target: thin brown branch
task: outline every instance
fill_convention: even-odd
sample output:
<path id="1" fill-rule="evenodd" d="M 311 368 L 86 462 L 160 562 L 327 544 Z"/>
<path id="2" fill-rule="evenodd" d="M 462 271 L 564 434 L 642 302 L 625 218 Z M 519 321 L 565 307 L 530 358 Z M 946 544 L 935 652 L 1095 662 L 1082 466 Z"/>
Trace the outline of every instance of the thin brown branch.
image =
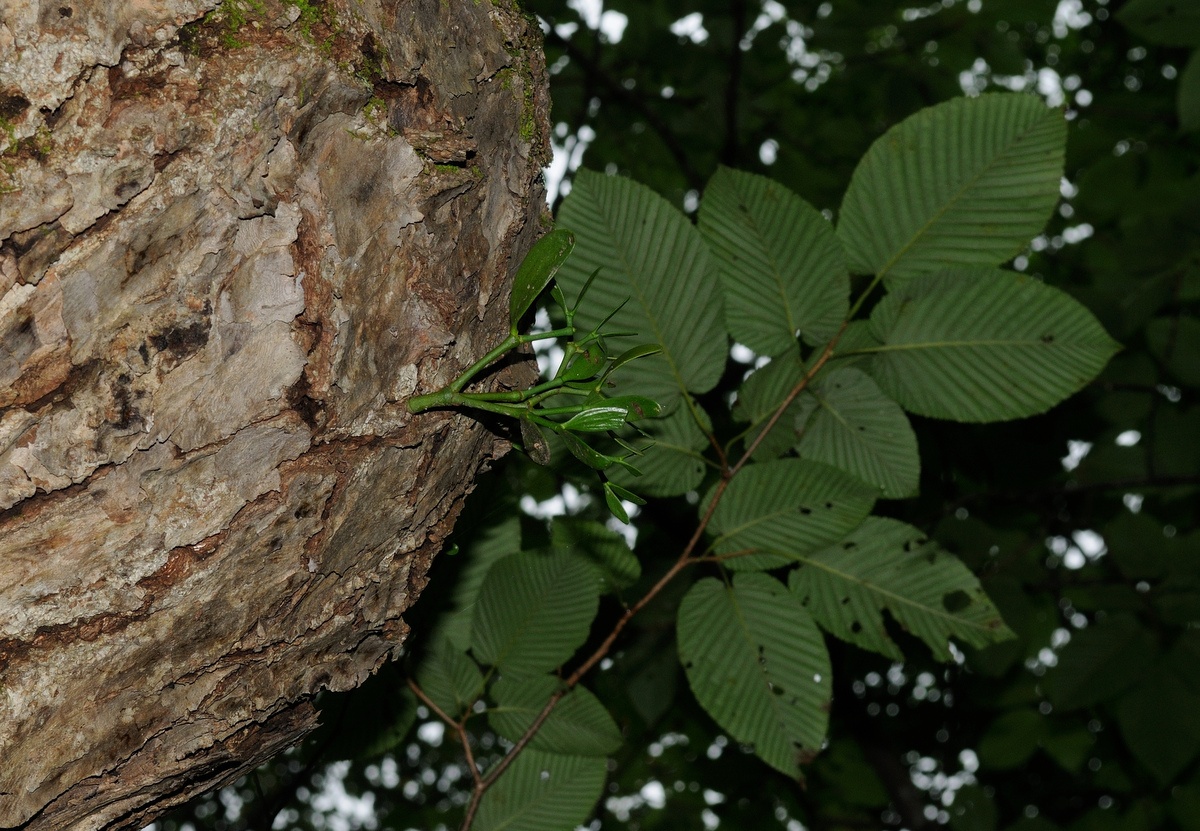
<path id="1" fill-rule="evenodd" d="M 469 735 L 465 728 L 465 723 L 454 719 L 449 716 L 435 704 L 412 678 L 408 678 L 407 683 L 410 688 L 421 701 L 448 726 L 452 727 L 457 733 L 462 746 L 477 790 L 480 786 L 482 780 L 469 743 Z"/>
<path id="2" fill-rule="evenodd" d="M 845 330 L 848 323 L 843 323 L 842 327 L 828 343 L 820 355 L 810 368 L 774 412 L 763 428 L 747 448 L 739 460 L 729 472 L 727 478 L 732 478 L 750 459 L 759 446 L 774 427 L 798 395 L 805 390 L 819 371 L 832 356 L 835 348 Z"/>
<path id="3" fill-rule="evenodd" d="M 579 64 L 589 78 L 593 78 L 604 87 L 611 98 L 628 106 L 636 112 L 657 135 L 673 158 L 690 187 L 698 191 L 703 189 L 705 181 L 693 165 L 683 144 L 663 118 L 648 105 L 644 98 L 626 87 L 603 68 L 598 61 L 588 55 L 569 39 L 561 36 L 551 26 L 545 40 L 562 48 L 571 60 Z"/>
<path id="4" fill-rule="evenodd" d="M 745 0 L 731 0 L 730 5 L 731 23 L 730 28 L 731 37 L 727 64 L 729 69 L 725 90 L 724 113 L 724 140 L 720 158 L 724 164 L 732 167 L 737 165 L 740 148 L 739 126 L 738 121 L 742 72 L 744 59 L 741 42 L 746 32 L 747 9 Z"/>

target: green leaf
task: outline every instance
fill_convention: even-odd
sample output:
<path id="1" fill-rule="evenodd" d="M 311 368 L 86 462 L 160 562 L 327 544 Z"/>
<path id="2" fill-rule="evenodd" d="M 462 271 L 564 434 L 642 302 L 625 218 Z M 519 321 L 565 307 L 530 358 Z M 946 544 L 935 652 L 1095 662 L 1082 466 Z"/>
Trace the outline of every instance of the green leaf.
<path id="1" fill-rule="evenodd" d="M 998 265 L 1019 253 L 1041 231 L 1059 197 L 1067 125 L 1060 111 L 1046 107 L 1041 98 L 1033 95 L 993 94 L 952 100 L 920 111 L 889 130 L 872 145 L 855 170 L 841 209 L 838 232 L 852 271 L 885 276 L 892 287 L 917 275 L 951 265 Z"/>
<path id="2" fill-rule="evenodd" d="M 606 405 L 619 407 L 626 411 L 626 421 L 631 422 L 646 418 L 656 418 L 660 416 L 662 411 L 657 402 L 643 396 L 631 395 L 624 395 L 598 399 Z"/>
<path id="3" fill-rule="evenodd" d="M 544 236 L 533 246 L 520 265 L 515 276 L 510 301 L 510 323 L 514 335 L 520 320 L 569 256 L 575 243 L 574 236 L 571 232 L 563 229 L 556 229 Z"/>
<path id="4" fill-rule="evenodd" d="M 634 741 L 643 725 L 652 728 L 668 712 L 678 706 L 677 696 L 681 671 L 677 651 L 674 627 L 655 620 L 644 628 L 633 627 L 637 632 L 624 641 L 621 650 L 615 653 L 613 668 L 597 676 L 595 683 L 604 700 L 612 705 L 623 700 L 621 707 L 622 721 L 629 723 L 630 741 Z M 673 620 L 678 605 L 673 598 L 670 604 L 664 604 L 660 614 Z"/>
<path id="5" fill-rule="evenodd" d="M 635 477 L 626 471 L 614 470 L 611 477 L 614 482 L 652 496 L 664 497 L 683 494 L 695 489 L 702 483 L 707 467 L 702 451 L 708 447 L 708 440 L 697 424 L 691 408 L 685 404 L 680 406 L 669 416 L 649 422 L 642 428 L 650 441 L 637 444 L 643 454 L 636 459 L 636 466 L 642 475 Z M 690 404 L 707 422 L 707 417 L 696 403 Z"/>
<path id="6" fill-rule="evenodd" d="M 1057 665 L 1049 671 L 1043 681 L 1043 687 L 1050 702 L 1058 709 L 1067 710 L 1090 706 L 1116 696 L 1137 682 L 1153 662 L 1158 650 L 1153 635 L 1129 614 L 1119 613 L 1072 634 L 1072 640 L 1059 652 Z"/>
<path id="7" fill-rule="evenodd" d="M 573 555 L 586 560 L 597 570 L 603 592 L 612 593 L 623 591 L 633 585 L 641 577 L 641 565 L 622 536 L 598 522 L 575 517 L 556 517 L 551 525 L 550 534 L 552 546 L 569 551 Z"/>
<path id="8" fill-rule="evenodd" d="M 1042 741 L 1041 748 L 1061 767 L 1069 773 L 1079 773 L 1085 764 L 1095 751 L 1096 736 L 1082 724 L 1071 725 L 1063 721 L 1052 724 L 1052 728 Z"/>
<path id="9" fill-rule="evenodd" d="M 770 362 L 752 372 L 742 383 L 738 391 L 733 414 L 739 421 L 760 422 L 769 417 L 804 376 L 805 368 L 797 346 L 793 344 L 781 353 L 771 358 Z"/>
<path id="10" fill-rule="evenodd" d="M 560 222 L 577 230 L 580 242 L 558 278 L 566 289 L 578 289 L 596 267 L 603 271 L 592 287 L 587 304 L 580 309 L 576 323 L 584 330 L 595 327 L 611 310 L 621 307 L 610 323 L 614 329 L 633 332 L 663 348 L 661 354 L 640 359 L 624 368 L 618 381 L 620 391 L 645 395 L 661 403 L 668 412 L 685 391 L 706 392 L 718 382 L 726 361 L 726 339 L 723 333 L 721 299 L 711 257 L 696 228 L 675 207 L 643 185 L 581 169 L 560 209 Z"/>
<path id="11" fill-rule="evenodd" d="M 569 432 L 559 432 L 559 436 L 567 448 L 579 461 L 596 470 L 606 470 L 615 464 L 631 470 L 632 466 L 619 457 L 608 455 L 598 451 Z"/>
<path id="12" fill-rule="evenodd" d="M 948 642 L 951 638 L 978 648 L 1013 636 L 967 566 L 911 526 L 893 519 L 872 516 L 841 542 L 804 559 L 802 567 L 792 572 L 788 583 L 822 627 L 839 638 L 900 661 L 904 657 L 886 632 L 883 613 L 886 609 L 901 626 L 927 644 L 938 660 L 951 660 Z"/>
<path id="13" fill-rule="evenodd" d="M 726 325 L 733 339 L 762 354 L 774 355 L 785 351 L 801 333 L 810 344 L 830 337 L 836 332 L 848 310 L 849 278 L 842 249 L 831 224 L 814 208 L 785 187 L 765 177 L 720 167 L 707 184 L 699 209 L 698 226 L 719 264 L 718 272 L 724 292 Z"/>
<path id="14" fill-rule="evenodd" d="M 1033 709 L 1018 709 L 1006 713 L 995 719 L 981 738 L 978 749 L 981 762 L 991 768 L 1002 770 L 1010 770 L 1025 764 L 1038 749 L 1040 743 L 1046 734 L 1048 725 L 1046 717 Z"/>
<path id="15" fill-rule="evenodd" d="M 598 606 L 598 586 L 593 569 L 585 560 L 565 554 L 547 555 L 520 553 L 500 560 L 490 570 L 481 588 L 473 622 L 472 651 L 481 663 L 500 666 L 509 676 L 539 674 L 555 669 L 568 659 L 586 639 Z"/>
<path id="16" fill-rule="evenodd" d="M 1179 76 L 1177 99 L 1177 107 L 1181 129 L 1186 132 L 1200 131 L 1200 50 L 1195 50 L 1192 54 Z"/>
<path id="17" fill-rule="evenodd" d="M 601 348 L 598 344 L 593 343 L 589 346 L 574 353 L 570 358 L 570 363 L 563 370 L 559 376 L 563 381 L 579 381 L 596 377 L 604 369 L 605 357 Z"/>
<path id="18" fill-rule="evenodd" d="M 1123 737 L 1136 759 L 1154 775 L 1163 786 L 1170 784 L 1200 752 L 1200 711 L 1197 707 L 1197 691 L 1185 682 L 1170 664 L 1165 660 L 1141 675 L 1137 685 L 1122 697 L 1116 709 L 1117 720 Z"/>
<path id="19" fill-rule="evenodd" d="M 604 481 L 603 487 L 606 505 L 611 514 L 620 521 L 625 524 L 629 524 L 630 518 L 614 488 L 610 482 Z"/>
<path id="20" fill-rule="evenodd" d="M 732 587 L 710 577 L 695 583 L 679 606 L 677 630 L 680 657 L 695 697 L 716 722 L 738 741 L 752 744 L 756 754 L 771 766 L 792 777 L 798 777 L 800 766 L 814 759 L 826 735 L 831 694 L 831 668 L 824 641 L 812 619 L 789 591 L 774 578 L 760 574 L 737 574 Z"/>
<path id="21" fill-rule="evenodd" d="M 456 573 L 451 591 L 450 608 L 439 620 L 432 637 L 435 644 L 446 638 L 457 650 L 464 651 L 470 648 L 472 623 L 479 591 L 486 575 L 494 563 L 521 550 L 521 527 L 515 504 L 500 505 L 504 517 L 497 522 L 495 515 L 478 517 L 464 517 L 460 528 L 471 528 L 476 534 L 463 542 L 458 560 L 462 565 L 461 570 Z"/>
<path id="22" fill-rule="evenodd" d="M 544 752 L 579 756 L 605 756 L 621 748 L 622 738 L 619 729 L 605 708 L 591 692 L 581 687 L 577 687 L 564 696 L 531 739 L 530 747 Z M 562 686 L 561 679 L 551 676 L 536 676 L 517 680 L 502 678 L 494 684 L 491 692 L 497 706 L 488 711 L 488 719 L 495 732 L 514 743 L 519 740 L 544 708 L 553 693 Z"/>
<path id="23" fill-rule="evenodd" d="M 1116 14 L 1116 19 L 1135 34 L 1154 44 L 1169 46 L 1200 46 L 1200 9 L 1192 2 L 1185 0 L 1128 0 Z"/>
<path id="24" fill-rule="evenodd" d="M 957 268 L 917 278 L 885 297 L 871 313 L 872 330 L 881 343 L 869 370 L 884 391 L 912 413 L 973 423 L 1027 417 L 1047 410 L 1092 380 L 1119 348 L 1086 308 L 1069 296 L 1030 277 L 995 269 Z"/>
<path id="25" fill-rule="evenodd" d="M 785 459 L 749 465 L 734 478 L 713 514 L 709 530 L 717 536 L 714 548 L 718 554 L 737 554 L 726 561 L 727 567 L 736 570 L 758 570 L 775 568 L 793 563 L 806 555 L 843 537 L 866 517 L 874 503 L 876 491 L 850 475 L 821 463 L 798 459 Z"/>
<path id="26" fill-rule="evenodd" d="M 482 693 L 484 684 L 482 673 L 472 659 L 447 641 L 443 641 L 423 659 L 417 669 L 416 676 L 417 683 L 429 698 L 446 714 L 455 719 L 465 713 Z"/>
<path id="27" fill-rule="evenodd" d="M 661 353 L 662 347 L 654 342 L 631 347 L 614 359 L 608 370 L 608 375 L 624 366 L 640 358 L 647 357 Z"/>
<path id="28" fill-rule="evenodd" d="M 612 491 L 614 495 L 623 500 L 642 506 L 647 504 L 646 499 L 632 492 L 625 488 L 607 481 L 604 485 Z"/>
<path id="29" fill-rule="evenodd" d="M 866 357 L 871 353 L 864 351 L 880 345 L 878 339 L 872 334 L 870 321 L 861 319 L 850 322 L 843 331 L 835 346 L 830 366 L 839 368 L 852 365 Z"/>
<path id="30" fill-rule="evenodd" d="M 566 831 L 584 822 L 602 793 L 607 772 L 607 763 L 603 757 L 562 756 L 526 748 L 511 764 L 484 795 L 477 815 L 471 827 L 472 831 Z"/>
<path id="31" fill-rule="evenodd" d="M 857 369 L 847 368 L 834 371 L 824 378 L 812 393 L 818 405 L 806 424 L 796 449 L 802 457 L 829 464 L 851 473 L 869 484 L 879 487 L 886 498 L 902 498 L 916 495 L 919 483 L 920 461 L 916 438 L 907 417 L 899 406 L 882 392 L 872 379 Z"/>
<path id="32" fill-rule="evenodd" d="M 588 408 L 574 415 L 562 425 L 564 429 L 580 432 L 602 432 L 619 429 L 626 423 L 628 411 L 625 407 L 609 405 Z"/>

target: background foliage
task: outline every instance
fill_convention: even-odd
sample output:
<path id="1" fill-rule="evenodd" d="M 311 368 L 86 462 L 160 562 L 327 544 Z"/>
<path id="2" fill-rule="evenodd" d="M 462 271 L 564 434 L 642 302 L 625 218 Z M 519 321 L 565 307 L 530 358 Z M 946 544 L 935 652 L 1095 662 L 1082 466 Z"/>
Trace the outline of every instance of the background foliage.
<path id="1" fill-rule="evenodd" d="M 1200 169 L 1200 57 L 1200 21 L 1188 4 L 1133 0 L 1122 5 L 1080 0 L 978 0 L 937 3 L 610 0 L 602 6 L 535 0 L 528 7 L 547 21 L 559 157 L 631 176 L 705 223 L 700 194 L 720 165 L 761 173 L 836 218 L 852 170 L 878 136 L 924 106 L 996 88 L 1032 90 L 1067 113 L 1067 165 L 1052 223 L 1009 263 L 1082 301 L 1125 348 L 1082 393 L 1044 415 L 990 426 L 912 418 L 912 438 L 920 451 L 919 498 L 887 501 L 866 544 L 912 526 L 971 567 L 1017 637 L 979 650 L 961 639 L 945 665 L 896 625 L 901 610 L 877 611 L 886 628 L 858 635 L 892 659 L 828 638 L 833 684 L 828 746 L 806 770 L 807 788 L 746 755 L 700 708 L 676 659 L 674 611 L 689 585 L 672 585 L 629 625 L 612 660 L 590 682 L 624 733 L 593 828 L 768 828 L 1145 829 L 1200 828 L 1200 535 L 1195 522 L 1200 465 Z M 328 728 L 246 781 L 194 804 L 161 825 L 167 828 L 410 828 L 455 827 L 470 787 L 450 735 L 425 721 L 404 738 L 418 712 L 405 690 L 405 665 L 395 665 L 358 692 L 325 701 Z M 514 551 L 601 538 L 604 505 L 586 495 L 596 480 L 574 466 L 538 468 L 515 456 L 480 488 L 461 524 L 462 557 L 441 558 L 412 625 L 419 633 L 478 585 L 488 564 Z M 644 574 L 612 568 L 607 579 L 634 598 L 664 571 L 695 524 L 695 506 L 678 498 L 651 500 L 634 521 Z M 736 352 L 696 398 L 715 415 L 750 366 L 750 352 Z M 452 706 L 472 672 L 449 658 L 420 683 Z M 566 488 L 575 519 L 550 533 L 543 522 L 520 511 Z M 458 615 L 417 649 L 470 641 L 470 620 Z M 899 459 L 881 467 L 895 496 L 913 493 L 912 468 Z M 848 367 L 840 393 L 852 401 L 867 377 Z M 583 764 L 550 779 L 585 783 L 595 770 Z M 734 585 L 757 598 L 771 594 L 748 573 Z M 500 738 L 484 735 L 477 750 L 483 762 L 499 753 Z M 609 753 L 605 724 L 594 723 L 598 752 Z M 605 601 L 599 615 L 612 623 L 621 607 Z M 769 338 L 751 347 L 768 354 L 777 343 Z"/>

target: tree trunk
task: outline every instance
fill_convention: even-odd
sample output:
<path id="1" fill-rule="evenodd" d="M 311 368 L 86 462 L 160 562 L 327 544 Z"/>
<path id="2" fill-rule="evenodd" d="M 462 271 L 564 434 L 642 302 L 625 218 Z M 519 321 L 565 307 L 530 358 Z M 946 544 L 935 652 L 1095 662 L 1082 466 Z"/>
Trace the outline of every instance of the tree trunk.
<path id="1" fill-rule="evenodd" d="M 547 103 L 539 35 L 509 0 L 225 0 L 214 13 L 215 0 L 0 0 L 0 524 L 0 829 L 138 829 L 172 805 L 239 777 L 315 727 L 314 694 L 356 686 L 399 648 L 408 630 L 401 616 L 417 597 L 475 475 L 508 446 L 479 424 L 450 412 L 408 416 L 404 400 L 445 383 L 499 339 L 506 326 L 508 277 L 540 230 Z M 509 382 L 527 381 L 528 368 L 516 367 Z"/>

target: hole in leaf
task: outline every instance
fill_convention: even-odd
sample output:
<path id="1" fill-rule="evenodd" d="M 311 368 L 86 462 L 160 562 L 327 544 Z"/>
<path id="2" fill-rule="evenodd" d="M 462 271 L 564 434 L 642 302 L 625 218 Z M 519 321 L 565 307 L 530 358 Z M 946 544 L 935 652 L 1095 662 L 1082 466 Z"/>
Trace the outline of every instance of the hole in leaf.
<path id="1" fill-rule="evenodd" d="M 855 620 L 850 624 L 850 629 L 853 634 L 858 634 L 862 632 L 863 626 L 859 621 Z"/>
<path id="2" fill-rule="evenodd" d="M 795 760 L 798 766 L 804 766 L 809 764 L 817 757 L 817 752 L 812 750 L 807 749 L 797 742 L 793 742 L 795 749 Z"/>
<path id="3" fill-rule="evenodd" d="M 946 610 L 951 613 L 955 613 L 961 611 L 970 605 L 971 599 L 969 595 L 963 590 L 957 590 L 947 594 L 943 598 L 943 604 Z"/>
<path id="4" fill-rule="evenodd" d="M 811 514 L 812 510 L 806 507 L 802 506 L 798 509 L 800 514 L 806 516 Z"/>

